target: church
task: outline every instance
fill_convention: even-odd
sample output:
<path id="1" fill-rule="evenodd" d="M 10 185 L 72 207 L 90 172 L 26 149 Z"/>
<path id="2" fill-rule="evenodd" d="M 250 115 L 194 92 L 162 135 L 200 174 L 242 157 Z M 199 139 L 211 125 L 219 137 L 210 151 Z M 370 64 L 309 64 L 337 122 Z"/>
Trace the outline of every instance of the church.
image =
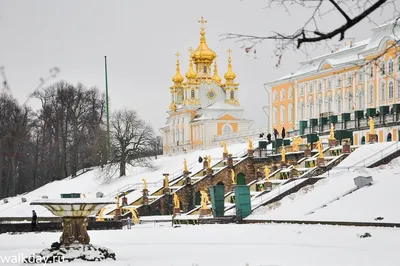
<path id="1" fill-rule="evenodd" d="M 206 39 L 206 35 L 204 25 L 207 21 L 201 18 L 200 42 L 198 48 L 195 50 L 190 49 L 189 62 L 189 67 L 185 75 L 186 79 L 182 76 L 180 68 L 179 53 L 176 54 L 177 58 L 176 63 L 176 72 L 172 79 L 173 84 L 170 88 L 171 95 L 166 125 L 161 128 L 163 136 L 164 150 L 164 154 L 173 154 L 218 145 L 213 139 L 217 136 L 248 131 L 252 121 L 247 119 L 243 118 L 244 109 L 240 107 L 238 96 L 239 84 L 235 81 L 236 75 L 233 71 L 232 66 L 231 49 L 228 50 L 228 69 L 224 75 L 225 83 L 218 74 L 218 68 L 216 58 L 216 53 L 207 46 Z"/>

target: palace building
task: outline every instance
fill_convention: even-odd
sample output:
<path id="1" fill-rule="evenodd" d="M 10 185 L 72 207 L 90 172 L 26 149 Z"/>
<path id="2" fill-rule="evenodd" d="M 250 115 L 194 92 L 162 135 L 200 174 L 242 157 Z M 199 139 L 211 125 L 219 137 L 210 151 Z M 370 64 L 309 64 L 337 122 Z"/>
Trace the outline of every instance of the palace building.
<path id="1" fill-rule="evenodd" d="M 354 144 L 360 144 L 365 138 L 366 117 L 372 116 L 376 121 L 377 126 L 382 128 L 378 130 L 379 141 L 398 140 L 398 124 L 400 109 L 400 48 L 399 44 L 400 30 L 400 25 L 393 22 L 374 28 L 371 38 L 356 43 L 348 42 L 343 42 L 343 47 L 331 53 L 302 62 L 300 68 L 295 72 L 267 84 L 269 93 L 270 127 L 275 128 L 280 132 L 283 127 L 290 132 L 301 135 L 315 132 L 320 133 L 328 131 L 329 123 L 334 123 L 336 128 L 353 130 Z"/>
<path id="2" fill-rule="evenodd" d="M 228 50 L 228 67 L 227 71 L 224 75 L 225 83 L 219 75 L 216 57 L 216 53 L 207 46 L 204 24 L 206 21 L 202 18 L 199 22 L 201 23 L 200 38 L 199 47 L 195 50 L 190 49 L 189 60 L 189 67 L 184 77 L 181 73 L 179 57 L 179 53 L 176 54 L 177 58 L 176 63 L 176 72 L 172 79 L 173 84 L 170 88 L 171 95 L 166 125 L 161 128 L 164 144 L 164 154 L 169 154 L 207 147 L 215 145 L 214 137 L 226 134 L 248 131 L 252 121 L 243 118 L 243 108 L 241 108 L 238 98 L 239 84 L 235 81 L 236 75 L 233 71 L 232 66 L 231 49 Z"/>

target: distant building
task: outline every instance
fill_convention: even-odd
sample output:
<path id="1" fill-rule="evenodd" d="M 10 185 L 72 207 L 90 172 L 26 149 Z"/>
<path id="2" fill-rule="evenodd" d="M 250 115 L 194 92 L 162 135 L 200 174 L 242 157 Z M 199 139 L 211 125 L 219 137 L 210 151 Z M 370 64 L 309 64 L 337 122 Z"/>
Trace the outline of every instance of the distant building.
<path id="1" fill-rule="evenodd" d="M 357 43 L 345 42 L 343 47 L 329 54 L 323 55 L 301 63 L 300 69 L 293 73 L 266 84 L 269 88 L 270 96 L 270 128 L 276 128 L 280 133 L 282 126 L 288 130 L 301 135 L 306 133 L 327 131 L 329 122 L 340 123 L 344 124 L 344 121 L 354 121 L 361 117 L 381 115 L 400 113 L 400 64 L 399 47 L 400 25 L 392 22 L 373 29 L 373 33 L 371 38 Z M 378 132 L 380 141 L 385 139 L 392 140 L 398 140 L 398 128 L 394 126 L 386 126 Z M 349 123 L 340 126 L 361 132 L 354 132 L 354 143 L 359 145 L 363 136 L 365 140 L 365 133 L 361 129 L 366 123 L 359 125 Z M 394 123 L 397 118 L 390 118 Z M 378 124 L 383 122 L 376 118 Z"/>
<path id="2" fill-rule="evenodd" d="M 207 46 L 204 25 L 205 21 L 201 19 L 200 43 L 198 47 L 195 51 L 190 50 L 190 62 L 188 71 L 186 73 L 186 81 L 180 72 L 179 52 L 177 54 L 176 69 L 176 73 L 172 79 L 174 85 L 170 87 L 171 96 L 168 113 L 169 115 L 165 126 L 161 128 L 163 135 L 164 153 L 169 154 L 207 147 L 213 145 L 214 138 L 221 135 L 239 132 L 248 131 L 252 121 L 247 119 L 243 118 L 243 110 L 240 106 L 238 98 L 238 94 L 239 84 L 235 82 L 236 75 L 232 69 L 231 50 L 228 50 L 228 69 L 224 76 L 225 82 L 219 77 L 216 59 L 217 55 Z"/>

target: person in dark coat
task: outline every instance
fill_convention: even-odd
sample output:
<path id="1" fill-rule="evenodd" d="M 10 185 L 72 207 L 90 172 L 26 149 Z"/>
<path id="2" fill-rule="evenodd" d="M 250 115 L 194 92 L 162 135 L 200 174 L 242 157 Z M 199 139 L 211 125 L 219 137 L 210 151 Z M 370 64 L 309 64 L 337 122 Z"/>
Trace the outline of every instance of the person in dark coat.
<path id="1" fill-rule="evenodd" d="M 200 156 L 199 155 L 198 162 L 201 163 L 203 162 L 203 158 Z"/>
<path id="2" fill-rule="evenodd" d="M 276 128 L 274 128 L 273 132 L 275 140 L 276 140 L 279 135 L 279 134 Z"/>
<path id="3" fill-rule="evenodd" d="M 32 212 L 31 230 L 31 231 L 35 231 L 37 228 L 37 215 L 34 209 Z"/>
<path id="4" fill-rule="evenodd" d="M 267 139 L 268 143 L 271 143 L 271 135 L 269 132 L 267 135 Z"/>
<path id="5" fill-rule="evenodd" d="M 286 135 L 286 132 L 284 126 L 282 129 L 282 134 L 281 132 L 282 139 L 284 139 Z"/>

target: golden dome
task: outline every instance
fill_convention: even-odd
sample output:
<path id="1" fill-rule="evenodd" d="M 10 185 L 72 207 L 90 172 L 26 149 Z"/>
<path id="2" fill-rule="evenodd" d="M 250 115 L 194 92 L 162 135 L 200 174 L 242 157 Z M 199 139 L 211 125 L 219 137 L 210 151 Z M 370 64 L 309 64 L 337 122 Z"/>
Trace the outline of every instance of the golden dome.
<path id="1" fill-rule="evenodd" d="M 221 79 L 218 74 L 217 63 L 215 59 L 214 64 L 214 74 L 212 78 L 212 80 L 213 80 L 218 83 L 221 83 Z"/>
<path id="2" fill-rule="evenodd" d="M 186 78 L 189 80 L 195 79 L 197 78 L 197 74 L 196 71 L 193 70 L 193 60 L 190 56 L 190 59 L 189 68 L 186 74 Z M 191 55 L 193 54 L 192 50 L 189 51 L 191 51 Z"/>
<path id="3" fill-rule="evenodd" d="M 176 56 L 177 56 L 176 67 L 176 73 L 172 79 L 172 81 L 173 81 L 175 85 L 180 85 L 183 81 L 184 79 L 180 72 L 180 65 L 178 57 L 181 54 L 177 53 Z"/>
<path id="4" fill-rule="evenodd" d="M 230 48 L 228 51 L 229 55 L 228 60 L 228 70 L 225 74 L 224 76 L 227 82 L 228 83 L 229 83 L 235 79 L 236 78 L 236 74 L 232 71 L 232 66 L 231 62 L 232 62 L 230 53 L 232 52 Z"/>
<path id="5" fill-rule="evenodd" d="M 206 43 L 204 24 L 208 21 L 204 21 L 203 16 L 199 22 L 202 24 L 200 35 L 201 35 L 200 42 L 199 46 L 198 47 L 192 55 L 193 61 L 194 59 L 195 64 L 200 63 L 210 63 L 211 65 L 212 61 L 216 58 L 216 53 L 209 48 Z"/>

